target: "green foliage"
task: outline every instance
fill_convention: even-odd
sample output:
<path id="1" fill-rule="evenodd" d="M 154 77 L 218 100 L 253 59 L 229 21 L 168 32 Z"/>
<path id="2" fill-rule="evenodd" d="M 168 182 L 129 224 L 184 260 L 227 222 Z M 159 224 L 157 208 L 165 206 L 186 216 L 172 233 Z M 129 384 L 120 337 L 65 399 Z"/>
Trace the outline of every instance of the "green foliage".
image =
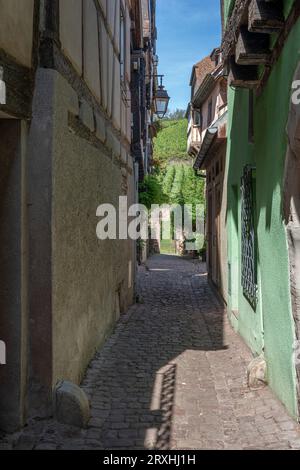
<path id="1" fill-rule="evenodd" d="M 172 188 L 170 193 L 169 196 L 169 202 L 172 204 L 176 204 L 183 205 L 185 202 L 183 195 L 183 186 L 185 173 L 184 169 L 184 165 L 176 165 L 178 166 L 174 166 L 175 170 L 175 175 Z"/>
<path id="2" fill-rule="evenodd" d="M 196 175 L 186 151 L 187 143 L 187 122 L 185 118 L 179 120 L 161 120 L 157 126 L 158 136 L 155 140 L 154 145 L 154 158 L 157 163 L 156 173 L 151 175 L 146 176 L 144 182 L 140 184 L 140 203 L 145 205 L 149 209 L 152 204 L 178 204 L 182 206 L 188 204 L 193 206 L 191 215 L 194 223 L 196 214 L 196 204 L 204 204 L 205 200 L 205 195 L 204 180 Z M 204 241 L 203 235 L 198 234 L 201 239 L 201 245 Z"/>
<path id="3" fill-rule="evenodd" d="M 184 164 L 173 164 L 168 166 L 166 170 L 162 170 L 159 175 L 159 178 L 161 182 L 161 188 L 169 204 L 190 204 L 194 205 L 204 203 L 204 180 L 200 178 L 195 173 L 192 167 L 186 163 Z"/>
<path id="4" fill-rule="evenodd" d="M 180 120 L 165 120 L 161 121 L 161 131 L 158 133 L 157 138 L 154 139 L 154 156 L 155 160 L 159 160 L 162 165 L 166 163 L 169 159 L 188 159 L 187 150 L 187 119 L 182 119 Z"/>
<path id="5" fill-rule="evenodd" d="M 144 180 L 139 186 L 139 202 L 144 205 L 150 210 L 152 204 L 158 204 L 160 205 L 166 203 L 167 201 L 162 188 L 161 179 L 158 175 L 147 175 Z"/>
<path id="6" fill-rule="evenodd" d="M 184 178 L 182 190 L 184 200 L 186 204 L 204 204 L 205 201 L 204 196 L 204 180 L 197 176 L 196 176 L 195 172 L 191 166 L 184 165 Z"/>
<path id="7" fill-rule="evenodd" d="M 166 174 L 161 173 L 162 184 L 162 188 L 164 193 L 167 197 L 170 195 L 172 189 L 176 171 L 176 169 L 174 165 L 171 165 L 170 167 L 169 165 L 165 173 Z"/>
<path id="8" fill-rule="evenodd" d="M 158 135 L 154 142 L 154 158 L 158 165 L 156 174 L 148 175 L 140 186 L 140 202 L 149 208 L 154 204 L 190 204 L 194 205 L 204 203 L 204 182 L 201 178 L 197 177 L 191 165 L 191 161 L 186 152 L 187 144 L 187 119 L 180 119 L 178 120 L 162 120 L 157 123 L 157 127 Z M 195 216 L 195 208 L 192 215 Z"/>

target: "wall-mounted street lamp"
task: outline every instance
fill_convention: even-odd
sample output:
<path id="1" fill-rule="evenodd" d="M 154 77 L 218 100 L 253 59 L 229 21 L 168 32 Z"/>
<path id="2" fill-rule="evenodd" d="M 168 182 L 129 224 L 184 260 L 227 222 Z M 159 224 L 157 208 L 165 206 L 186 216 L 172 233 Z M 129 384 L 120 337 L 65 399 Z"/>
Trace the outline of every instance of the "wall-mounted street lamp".
<path id="1" fill-rule="evenodd" d="M 161 75 L 156 75 L 155 77 L 160 79 L 160 84 L 157 89 L 155 93 L 154 98 L 155 114 L 161 119 L 164 117 L 168 110 L 168 106 L 169 104 L 170 98 L 162 83 L 163 77 L 165 76 Z"/>

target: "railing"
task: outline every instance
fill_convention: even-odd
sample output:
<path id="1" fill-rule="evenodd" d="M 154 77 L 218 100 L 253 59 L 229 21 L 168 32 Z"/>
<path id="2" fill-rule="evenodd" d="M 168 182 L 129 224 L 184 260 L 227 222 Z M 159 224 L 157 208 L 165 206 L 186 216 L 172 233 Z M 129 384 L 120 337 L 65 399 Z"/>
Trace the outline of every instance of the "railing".
<path id="1" fill-rule="evenodd" d="M 242 202 L 241 215 L 242 247 L 241 245 L 242 257 L 242 263 L 241 282 L 244 296 L 245 296 L 253 308 L 255 309 L 257 304 L 257 277 L 256 254 L 256 244 L 255 221 L 255 198 L 253 186 L 254 181 L 253 176 L 253 168 L 247 164 L 244 169 L 241 185 Z"/>

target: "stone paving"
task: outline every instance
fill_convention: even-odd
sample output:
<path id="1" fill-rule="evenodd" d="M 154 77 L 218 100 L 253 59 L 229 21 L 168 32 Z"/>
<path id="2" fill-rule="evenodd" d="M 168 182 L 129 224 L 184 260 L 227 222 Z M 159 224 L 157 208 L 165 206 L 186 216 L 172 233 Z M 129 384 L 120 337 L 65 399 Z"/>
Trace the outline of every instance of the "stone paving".
<path id="1" fill-rule="evenodd" d="M 49 421 L 31 422 L 23 433 L 0 440 L 0 448 L 35 449 L 95 449 L 120 450 L 151 449 L 162 450 L 177 449 L 181 450 L 214 449 L 300 449 L 300 430 L 268 388 L 257 391 L 250 391 L 247 386 L 246 369 L 252 355 L 237 334 L 231 329 L 223 309 L 208 284 L 204 265 L 198 262 L 171 256 L 153 256 L 139 275 L 140 303 L 132 307 L 128 313 L 122 316 L 115 332 L 101 352 L 96 355 L 88 370 L 83 386 L 91 401 L 92 417 L 87 430 L 79 430 Z"/>

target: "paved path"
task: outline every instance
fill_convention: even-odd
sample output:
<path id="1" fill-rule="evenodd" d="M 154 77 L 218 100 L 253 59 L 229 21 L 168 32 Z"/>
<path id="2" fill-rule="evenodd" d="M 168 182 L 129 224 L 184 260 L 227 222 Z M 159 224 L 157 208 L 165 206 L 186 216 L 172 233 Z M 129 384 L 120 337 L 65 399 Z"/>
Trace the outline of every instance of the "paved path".
<path id="1" fill-rule="evenodd" d="M 258 391 L 249 391 L 246 382 L 246 368 L 252 357 L 241 339 L 230 328 L 223 310 L 208 285 L 203 264 L 170 256 L 155 256 L 148 261 L 148 269 L 141 269 L 139 281 L 143 303 L 134 306 L 120 321 L 115 332 L 102 351 L 96 356 L 89 369 L 83 385 L 91 400 L 92 406 L 92 417 L 88 431 L 80 431 L 51 422 L 32 423 L 23 434 L 16 439 L 14 445 L 18 448 L 55 449 L 203 449 L 279 449 L 300 448 L 300 434 L 298 426 L 292 421 L 268 388 Z M 9 446 L 4 440 L 2 447 Z"/>

